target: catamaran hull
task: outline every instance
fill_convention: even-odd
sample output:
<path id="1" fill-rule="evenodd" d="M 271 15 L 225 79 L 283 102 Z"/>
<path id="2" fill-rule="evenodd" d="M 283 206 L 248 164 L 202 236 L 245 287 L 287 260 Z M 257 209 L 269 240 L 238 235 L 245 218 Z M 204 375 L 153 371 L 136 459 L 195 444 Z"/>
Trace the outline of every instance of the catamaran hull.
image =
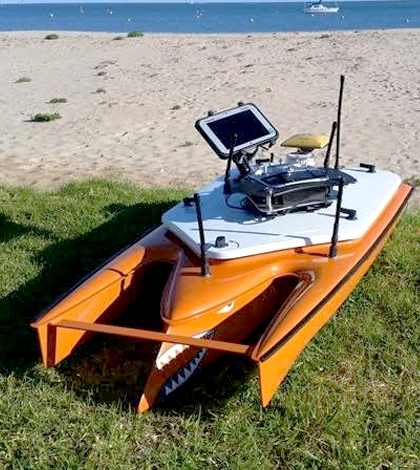
<path id="1" fill-rule="evenodd" d="M 330 243 L 290 249 L 230 260 L 210 260 L 211 276 L 200 275 L 201 260 L 177 238 L 161 226 L 112 259 L 80 285 L 45 312 L 32 326 L 37 330 L 44 365 L 48 367 L 56 365 L 71 355 L 80 344 L 95 333 L 127 337 L 134 341 L 145 340 L 157 341 L 161 344 L 137 407 L 138 411 L 143 412 L 184 384 L 191 376 L 224 353 L 242 354 L 255 363 L 259 370 L 262 406 L 267 406 L 279 385 L 305 346 L 336 311 L 370 267 L 395 227 L 412 189 L 409 185 L 401 184 L 364 236 L 355 240 L 339 242 L 337 256 L 332 259 L 329 255 Z M 117 319 L 129 306 L 138 308 L 139 318 L 154 314 L 149 310 L 151 291 L 145 287 L 146 280 L 153 287 L 154 305 L 160 304 L 155 314 L 161 316 L 162 328 L 156 331 L 110 324 L 111 319 Z"/>

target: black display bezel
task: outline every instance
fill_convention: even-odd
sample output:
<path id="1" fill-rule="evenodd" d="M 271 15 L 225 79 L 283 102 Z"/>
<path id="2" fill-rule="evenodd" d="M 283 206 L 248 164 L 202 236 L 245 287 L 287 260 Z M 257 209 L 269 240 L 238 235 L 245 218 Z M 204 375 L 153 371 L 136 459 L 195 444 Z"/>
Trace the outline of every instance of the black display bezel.
<path id="1" fill-rule="evenodd" d="M 266 133 L 257 138 L 247 141 L 235 146 L 233 150 L 234 155 L 251 148 L 269 143 L 273 143 L 278 137 L 278 132 L 255 105 L 251 103 L 247 103 L 224 111 L 207 116 L 196 121 L 195 126 L 196 128 L 216 153 L 222 159 L 227 159 L 231 149 L 227 147 L 213 131 L 210 126 L 210 124 L 220 121 L 228 117 L 238 115 L 250 111 L 253 115 L 266 131 Z"/>

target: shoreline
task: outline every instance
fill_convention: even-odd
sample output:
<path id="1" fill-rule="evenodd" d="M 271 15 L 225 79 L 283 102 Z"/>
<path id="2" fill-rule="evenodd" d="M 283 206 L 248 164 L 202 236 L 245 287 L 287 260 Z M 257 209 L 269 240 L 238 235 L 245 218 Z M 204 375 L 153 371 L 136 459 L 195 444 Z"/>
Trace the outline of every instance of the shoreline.
<path id="1" fill-rule="evenodd" d="M 87 179 L 98 176 L 114 176 L 147 185 L 186 185 L 198 188 L 224 171 L 224 165 L 194 129 L 194 121 L 210 111 L 234 107 L 238 101 L 254 102 L 280 131 L 279 143 L 296 132 L 330 133 L 331 122 L 335 119 L 340 75 L 346 75 L 343 106 L 341 162 L 346 165 L 363 161 L 394 171 L 403 178 L 420 177 L 420 158 L 416 156 L 420 135 L 417 124 L 420 111 L 420 88 L 415 77 L 420 73 L 420 59 L 416 53 L 420 37 L 420 29 L 324 32 L 201 34 L 145 33 L 143 37 L 113 41 L 115 35 L 127 33 L 56 31 L 59 40 L 43 40 L 51 31 L 0 32 L 0 77 L 2 114 L 0 118 L 0 182 L 53 189 L 73 179 Z M 37 113 L 59 113 L 62 118 L 50 122 L 36 123 L 29 120 Z M 287 152 L 278 144 L 273 149 L 278 159 Z M 50 99 L 64 97 L 68 103 L 50 104 Z M 31 79 L 26 83 L 15 83 L 23 76 Z M 322 162 L 323 152 L 318 152 L 318 160 Z"/>
<path id="2" fill-rule="evenodd" d="M 201 32 L 189 33 L 167 32 L 153 32 L 141 31 L 144 35 L 143 37 L 224 37 L 243 37 L 250 36 L 254 37 L 269 36 L 292 36 L 296 35 L 309 36 L 317 36 L 321 34 L 338 34 L 343 35 L 347 34 L 370 33 L 414 33 L 420 31 L 420 28 L 411 28 L 353 29 L 324 30 L 308 31 L 303 30 L 289 31 L 246 32 L 227 32 L 219 33 Z M 60 33 L 70 36 L 90 35 L 95 36 L 112 36 L 115 34 L 126 35 L 131 31 L 100 31 L 78 30 L 64 30 L 51 28 L 43 30 L 0 30 L 0 35 L 30 35 Z"/>

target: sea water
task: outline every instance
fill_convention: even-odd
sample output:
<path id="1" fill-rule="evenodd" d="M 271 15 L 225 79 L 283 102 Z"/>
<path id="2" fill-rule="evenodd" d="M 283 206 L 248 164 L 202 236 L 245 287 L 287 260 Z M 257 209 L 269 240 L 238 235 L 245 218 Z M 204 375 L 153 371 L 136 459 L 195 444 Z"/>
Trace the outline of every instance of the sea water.
<path id="1" fill-rule="evenodd" d="M 189 33 L 246 33 L 296 31 L 316 31 L 415 28 L 420 27 L 420 0 L 401 0 L 397 1 L 338 1 L 339 10 L 338 14 L 303 14 L 303 2 L 283 3 L 192 3 L 173 4 L 151 3 L 112 3 L 28 4 L 23 1 L 17 4 L 0 4 L 0 31 L 34 30 L 53 31 L 59 30 L 84 31 L 124 32 L 138 30 L 146 32 Z"/>

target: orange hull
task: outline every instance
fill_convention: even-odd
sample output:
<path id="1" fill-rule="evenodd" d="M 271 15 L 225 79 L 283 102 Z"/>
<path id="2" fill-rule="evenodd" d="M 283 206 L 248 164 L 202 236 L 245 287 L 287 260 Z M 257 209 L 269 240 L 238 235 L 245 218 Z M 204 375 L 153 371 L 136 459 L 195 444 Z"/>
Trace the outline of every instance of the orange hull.
<path id="1" fill-rule="evenodd" d="M 336 311 L 370 267 L 393 230 L 412 190 L 409 185 L 401 184 L 396 193 L 362 238 L 338 243 L 338 255 L 334 259 L 328 256 L 330 244 L 315 245 L 229 260 L 210 260 L 211 276 L 200 276 L 200 259 L 162 225 L 110 261 L 48 310 L 32 326 L 37 329 L 44 367 L 49 367 L 57 364 L 72 354 L 77 347 L 93 333 L 100 333 L 162 342 L 161 347 L 154 363 L 138 406 L 138 411 L 143 412 L 184 383 L 192 374 L 225 352 L 246 355 L 258 366 L 261 388 L 261 404 L 266 406 L 298 356 L 311 339 Z M 136 302 L 141 309 L 139 316 L 150 315 L 151 287 L 160 303 L 160 314 L 163 325 L 161 332 L 110 325 L 105 322 L 117 317 Z M 250 336 L 258 334 L 249 345 L 245 342 Z"/>

